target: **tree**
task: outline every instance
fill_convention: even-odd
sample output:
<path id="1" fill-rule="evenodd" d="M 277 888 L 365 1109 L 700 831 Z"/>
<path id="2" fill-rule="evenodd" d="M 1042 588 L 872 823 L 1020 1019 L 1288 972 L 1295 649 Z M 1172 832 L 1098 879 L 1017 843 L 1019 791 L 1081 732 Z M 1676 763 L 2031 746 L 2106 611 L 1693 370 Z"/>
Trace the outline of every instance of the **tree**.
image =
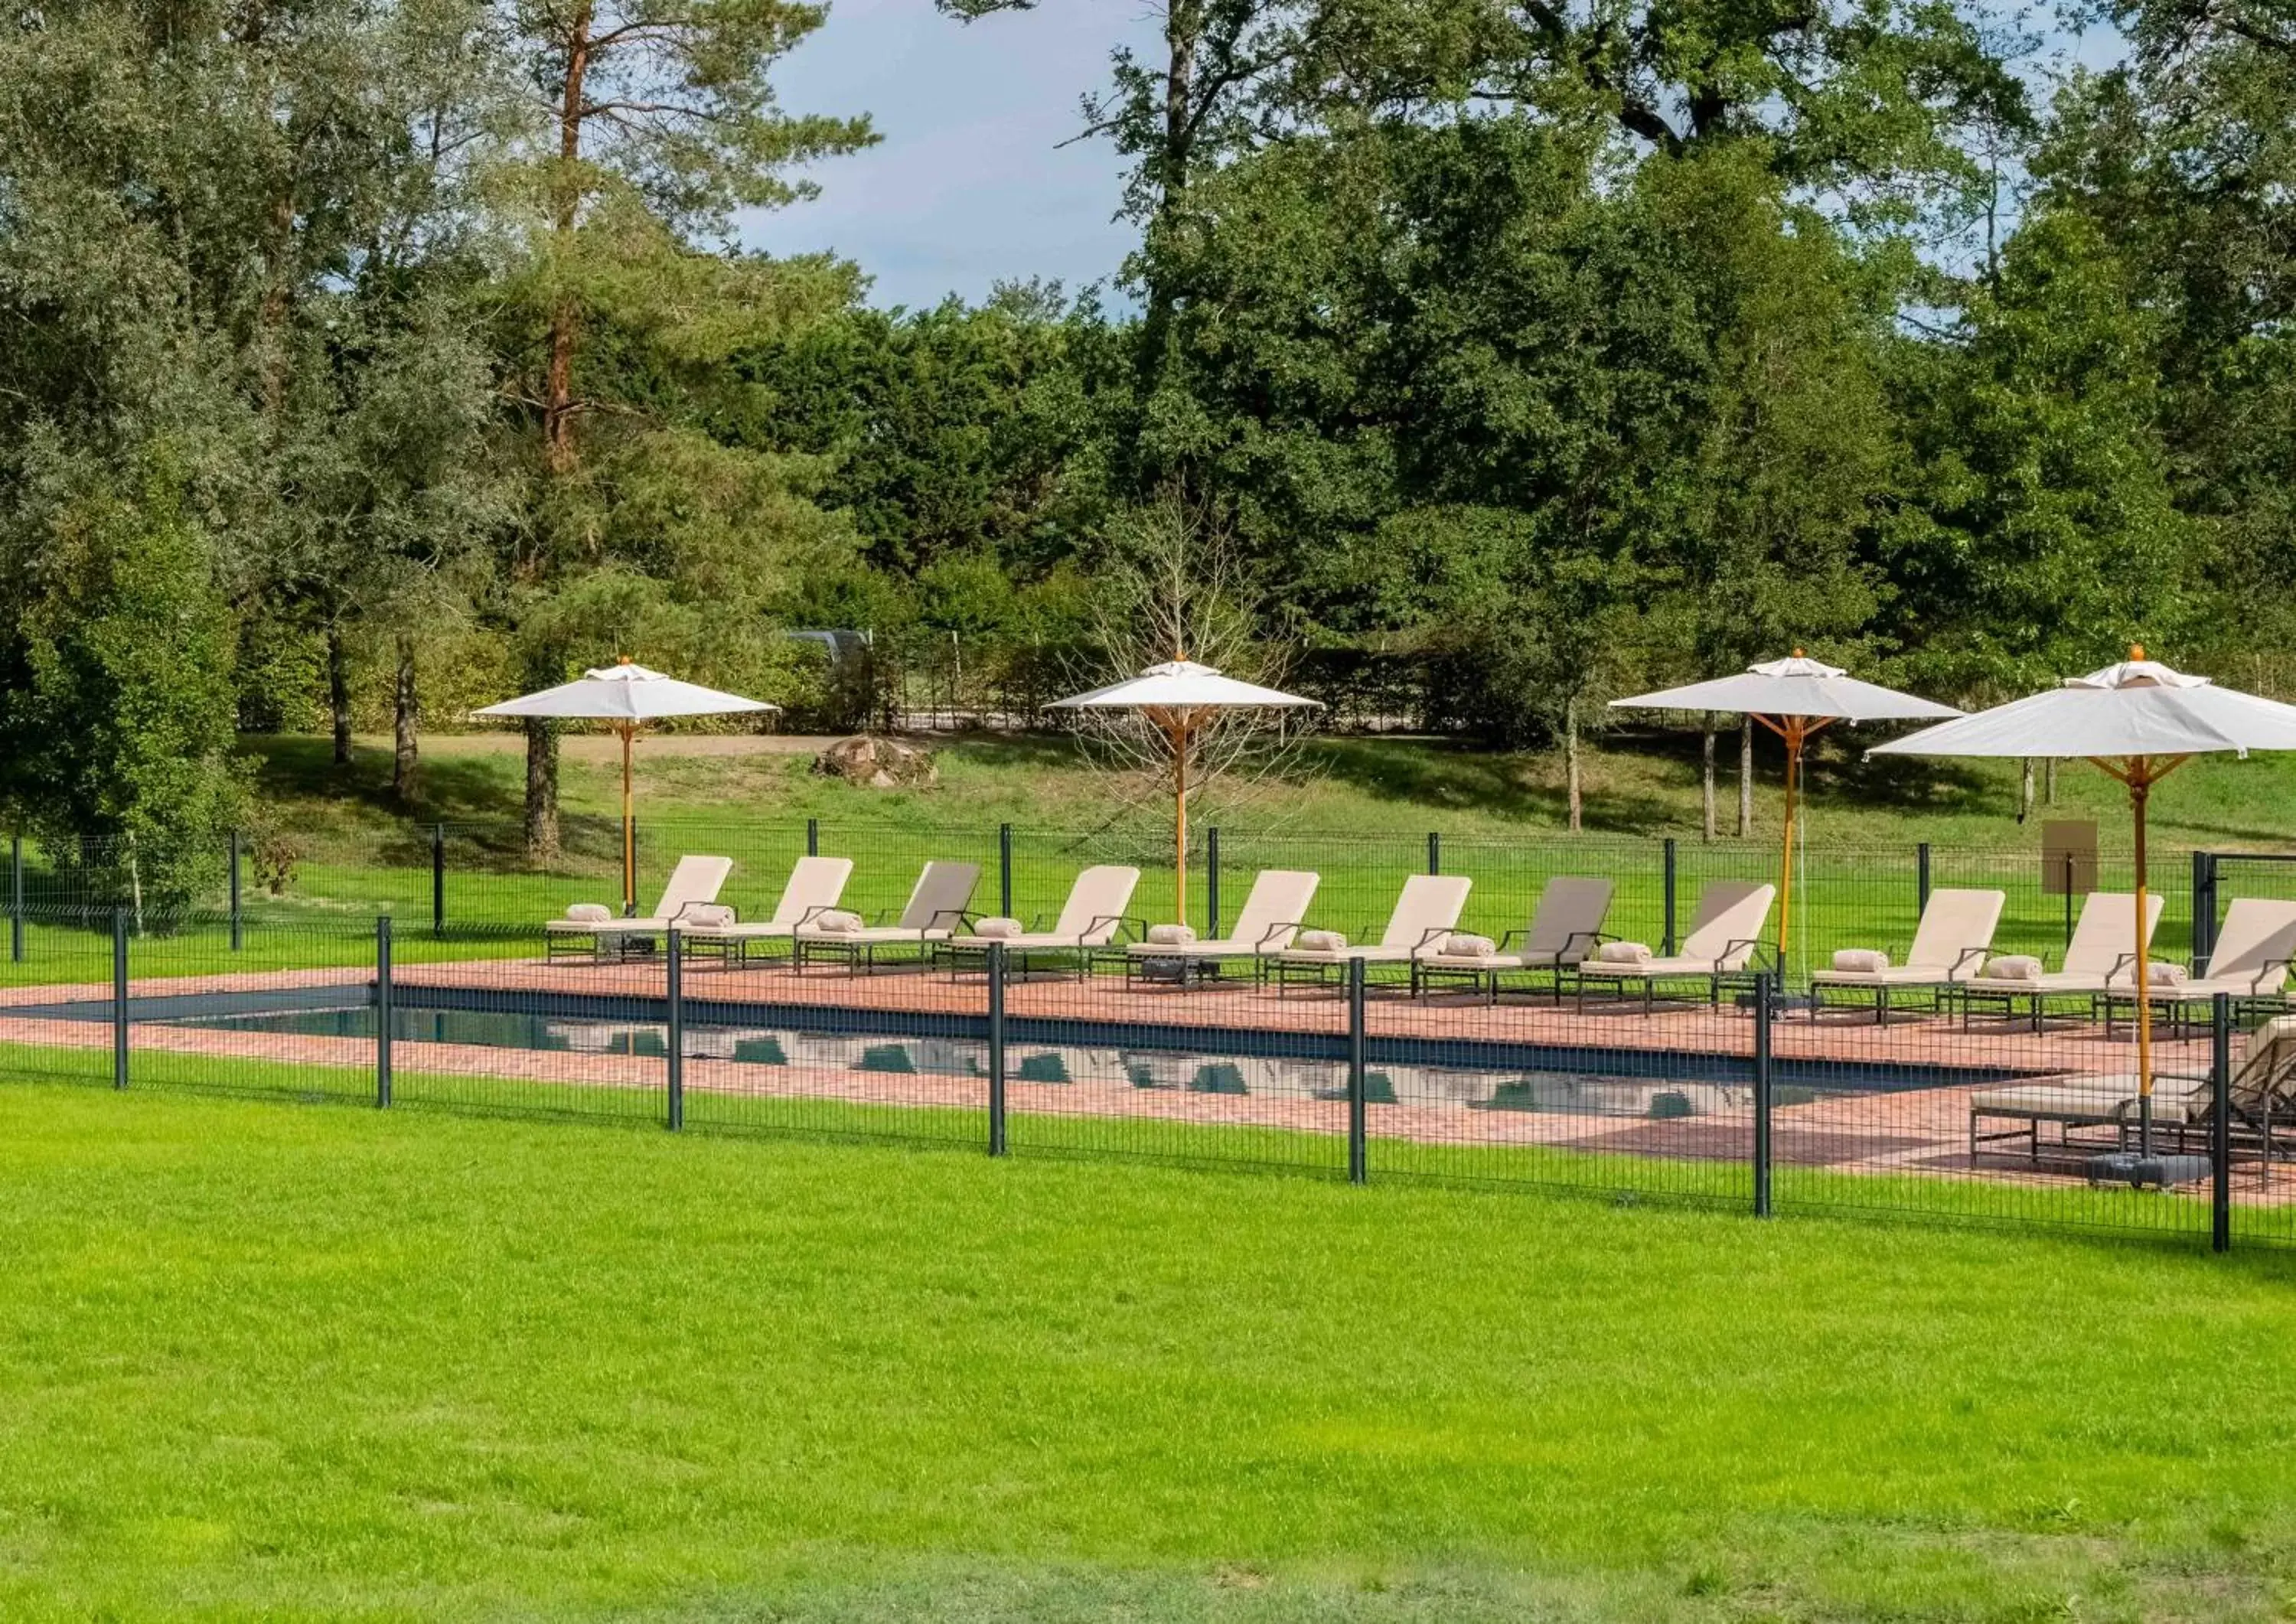
<path id="1" fill-rule="evenodd" d="M 786 266 L 708 250 L 737 207 L 772 207 L 808 193 L 788 168 L 870 141 L 866 120 L 787 116 L 774 103 L 771 70 L 824 19 L 823 8 L 782 0 L 548 0 L 504 12 L 512 52 L 537 97 L 513 193 L 523 200 L 527 265 L 510 285 L 502 336 L 514 389 L 537 436 L 534 496 L 509 560 L 510 589 L 499 603 L 516 628 L 533 685 L 560 682 L 582 655 L 610 659 L 629 627 L 580 636 L 589 610 L 647 582 L 691 606 L 718 590 L 742 589 L 720 611 L 737 617 L 830 529 L 804 498 L 805 471 L 784 459 L 743 451 L 712 436 L 704 399 L 727 388 L 731 357 L 748 345 L 848 302 L 850 275 L 817 261 Z M 557 849 L 557 756 L 553 724 L 527 724 L 526 839 L 531 854 Z M 674 521 L 669 535 L 642 533 L 638 513 Z M 582 578 L 601 570 L 612 578 L 593 593 Z M 746 637 L 757 628 L 734 618 L 728 628 Z"/>
<path id="2" fill-rule="evenodd" d="M 217 874 L 221 839 L 242 808 L 242 782 L 232 761 L 234 713 L 231 701 L 232 618 L 222 589 L 213 539 L 185 509 L 181 472 L 155 449 L 136 488 L 121 490 L 69 462 L 53 465 L 45 545 L 25 563 L 27 596 L 16 626 L 22 671 L 0 714 L 17 788 L 53 854 L 78 871 L 94 897 L 168 919 L 187 908 Z"/>

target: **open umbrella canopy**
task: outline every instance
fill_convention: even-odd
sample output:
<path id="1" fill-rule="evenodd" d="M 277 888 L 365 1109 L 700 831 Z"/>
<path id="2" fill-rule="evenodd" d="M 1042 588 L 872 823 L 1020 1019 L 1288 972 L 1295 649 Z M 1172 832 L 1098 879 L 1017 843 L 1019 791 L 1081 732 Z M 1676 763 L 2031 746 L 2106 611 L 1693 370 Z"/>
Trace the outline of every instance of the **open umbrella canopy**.
<path id="1" fill-rule="evenodd" d="M 2170 757 L 2254 750 L 2296 750 L 2296 707 L 2218 686 L 2207 678 L 2179 672 L 2160 662 L 2136 657 L 2036 694 L 1918 732 L 1874 748 L 1874 754 L 2075 758 Z"/>
<path id="2" fill-rule="evenodd" d="M 2134 826 L 2136 930 L 2132 940 L 2145 943 L 2147 904 L 2146 811 L 2152 786 L 2194 754 L 2296 749 L 2296 707 L 2243 693 L 2146 659 L 2141 647 L 2133 647 L 2128 660 L 2033 695 L 1929 728 L 1874 748 L 1874 755 L 2085 758 L 2128 787 Z M 2139 949 L 2134 962 L 2142 1145 L 2150 1151 L 2152 1079 L 2149 951 Z"/>
<path id="3" fill-rule="evenodd" d="M 1141 711 L 1159 731 L 1172 759 L 1175 803 L 1176 915 L 1178 923 L 1187 923 L 1186 865 L 1188 773 L 1192 742 L 1197 733 L 1216 718 L 1214 713 L 1226 709 L 1305 708 L 1320 706 L 1320 701 L 1228 677 L 1216 668 L 1181 658 L 1148 667 L 1136 677 L 1053 702 L 1052 708 L 1086 709 L 1128 709 Z"/>
<path id="4" fill-rule="evenodd" d="M 1150 666 L 1139 675 L 1087 693 L 1053 701 L 1053 708 L 1189 710 L 1210 708 L 1294 708 L 1316 706 L 1321 702 L 1229 677 L 1212 668 L 1183 659 Z"/>
<path id="5" fill-rule="evenodd" d="M 636 911 L 636 878 L 632 746 L 636 732 L 645 721 L 677 717 L 779 710 L 776 705 L 687 683 L 624 659 L 613 667 L 587 669 L 580 679 L 476 710 L 472 714 L 485 718 L 603 720 L 611 723 L 621 738 L 624 909 L 627 916 Z"/>
<path id="6" fill-rule="evenodd" d="M 615 666 L 589 669 L 578 680 L 479 709 L 473 715 L 490 718 L 595 719 L 633 723 L 673 717 L 778 710 L 773 704 L 688 683 L 626 660 Z"/>
<path id="7" fill-rule="evenodd" d="M 1760 663 L 1733 676 L 1611 701 L 1615 708 L 1728 711 L 1770 717 L 1836 719 L 1852 722 L 1954 718 L 1961 714 L 1953 708 L 1848 677 L 1844 670 L 1797 653 L 1790 658 Z"/>
<path id="8" fill-rule="evenodd" d="M 1797 649 L 1790 658 L 1755 664 L 1740 674 L 1611 701 L 1613 708 L 1740 712 L 1749 715 L 1782 736 L 1787 753 L 1783 832 L 1784 853 L 1779 894 L 1777 945 L 1782 964 L 1789 945 L 1792 911 L 1792 863 L 1800 763 L 1808 738 L 1834 721 L 1860 722 L 1957 717 L 1960 713 L 1950 707 L 1848 677 L 1844 670 L 1811 659 Z"/>

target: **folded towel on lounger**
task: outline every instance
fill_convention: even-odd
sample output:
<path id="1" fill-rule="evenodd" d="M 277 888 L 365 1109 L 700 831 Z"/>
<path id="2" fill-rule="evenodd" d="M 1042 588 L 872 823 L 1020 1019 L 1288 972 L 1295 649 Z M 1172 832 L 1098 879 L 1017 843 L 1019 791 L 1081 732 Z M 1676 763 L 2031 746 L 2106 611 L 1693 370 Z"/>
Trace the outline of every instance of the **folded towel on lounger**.
<path id="1" fill-rule="evenodd" d="M 817 914 L 812 920 L 811 928 L 816 931 L 839 934 L 857 933 L 865 928 L 865 922 L 860 915 L 846 910 L 830 909 Z"/>
<path id="2" fill-rule="evenodd" d="M 2148 964 L 2148 984 L 2153 986 L 2177 986 L 2184 984 L 2188 979 L 2188 971 L 2185 965 L 2171 963 L 2152 962 Z"/>
<path id="3" fill-rule="evenodd" d="M 1890 968 L 1890 963 L 1888 954 L 1878 950 L 1857 948 L 1846 948 L 1835 951 L 1833 961 L 1833 968 L 1839 972 L 1865 974 L 1879 973 Z"/>
<path id="4" fill-rule="evenodd" d="M 1343 933 L 1326 930 L 1300 931 L 1296 939 L 1296 946 L 1301 950 L 1313 953 L 1335 953 L 1344 951 L 1349 944 Z"/>
<path id="5" fill-rule="evenodd" d="M 578 903 L 569 906 L 565 916 L 570 921 L 581 923 L 610 923 L 614 916 L 608 906 L 592 903 Z"/>
<path id="6" fill-rule="evenodd" d="M 701 931 L 722 930 L 735 923 L 735 910 L 730 906 L 719 904 L 699 904 L 688 906 L 679 918 L 678 923 L 685 929 Z"/>
<path id="7" fill-rule="evenodd" d="M 1453 932 L 1447 937 L 1441 951 L 1443 956 L 1456 958 L 1488 958 L 1496 956 L 1496 944 L 1488 936 L 1462 932 Z"/>
<path id="8" fill-rule="evenodd" d="M 2044 972 L 2041 960 L 2032 956 L 2011 955 L 1993 958 L 1988 961 L 1980 972 L 1980 979 L 1990 980 L 2025 981 L 2038 980 Z"/>
<path id="9" fill-rule="evenodd" d="M 1597 961 L 1606 964 L 1637 965 L 1649 964 L 1655 955 L 1647 944 L 1627 941 L 1612 941 L 1601 944 L 1595 954 Z"/>
<path id="10" fill-rule="evenodd" d="M 972 928 L 972 934 L 977 937 L 989 939 L 1008 939 L 1022 934 L 1023 928 L 1021 920 L 1007 916 L 991 916 L 979 920 Z"/>
<path id="11" fill-rule="evenodd" d="M 1197 933 L 1193 928 L 1185 924 L 1170 923 L 1160 923 L 1149 926 L 1145 939 L 1151 945 L 1166 946 L 1177 946 L 1193 943 L 1197 939 Z"/>

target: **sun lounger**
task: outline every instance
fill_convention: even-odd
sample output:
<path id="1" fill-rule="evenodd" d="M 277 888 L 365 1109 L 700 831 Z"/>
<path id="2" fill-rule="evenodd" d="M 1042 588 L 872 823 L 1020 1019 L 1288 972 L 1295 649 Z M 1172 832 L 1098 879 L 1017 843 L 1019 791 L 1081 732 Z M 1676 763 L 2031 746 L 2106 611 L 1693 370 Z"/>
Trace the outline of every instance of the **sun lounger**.
<path id="1" fill-rule="evenodd" d="M 2109 1148 L 2073 1139 L 2076 1128 L 2106 1127 L 2114 1129 L 2113 1149 L 2127 1150 L 2143 1124 L 2144 1111 L 2136 1075 L 2070 1078 L 2053 1082 L 1980 1090 L 1971 1097 L 1969 1142 L 1972 1164 L 1986 1144 L 2022 1139 L 2031 1163 L 2041 1160 L 2040 1125 L 2058 1124 L 2057 1150 L 2081 1156 Z M 2230 1111 L 2226 1136 L 2259 1148 L 2267 1181 L 2273 1160 L 2284 1150 L 2285 1131 L 2296 1120 L 2291 1084 L 2296 1083 L 2296 1016 L 2283 1015 L 2257 1029 L 2238 1048 L 2226 1093 Z M 2183 1145 L 2212 1125 L 2215 1090 L 2210 1079 L 2183 1073 L 2155 1073 L 2151 1114 L 2152 1129 Z M 2004 1120 L 2023 1124 L 2005 1132 L 1984 1132 L 1985 1123 Z"/>
<path id="2" fill-rule="evenodd" d="M 1057 919 L 1048 929 L 1029 930 L 1017 918 L 994 917 L 972 921 L 970 932 L 935 942 L 932 950 L 936 960 L 959 967 L 985 965 L 992 947 L 1002 945 L 1008 967 L 1025 974 L 1033 962 L 1058 959 L 1082 972 L 1091 949 L 1109 945 L 1127 921 L 1126 912 L 1141 875 L 1137 867 L 1105 865 L 1086 868 L 1077 878 Z"/>
<path id="3" fill-rule="evenodd" d="M 792 931 L 792 964 L 800 971 L 808 963 L 826 959 L 841 962 L 851 972 L 874 969 L 881 957 L 922 960 L 934 942 L 951 937 L 964 918 L 980 876 L 979 864 L 937 861 L 925 864 L 906 906 L 896 920 L 873 923 L 857 914 L 836 909 L 824 911 Z"/>
<path id="4" fill-rule="evenodd" d="M 2058 972 L 2047 972 L 2037 959 L 2021 956 L 1991 959 L 1974 976 L 1957 985 L 1966 1027 L 1972 1005 L 1997 1004 L 2005 1019 L 2015 1019 L 2019 1004 L 2029 1006 L 2033 1030 L 2042 1030 L 2047 999 L 2087 994 L 2093 1010 L 2119 978 L 2132 971 L 2136 954 L 2146 949 L 2161 912 L 2162 899 L 2158 893 L 2148 893 L 2144 944 L 2135 940 L 2133 896 L 2128 893 L 2093 892 L 2087 899 Z"/>
<path id="5" fill-rule="evenodd" d="M 1143 939 L 1127 944 L 1124 952 L 1127 978 L 1152 965 L 1171 964 L 1179 977 L 1218 974 L 1224 963 L 1242 959 L 1257 960 L 1289 947 L 1301 927 L 1319 883 L 1319 875 L 1307 871 L 1262 870 L 1256 875 L 1250 890 L 1226 936 L 1201 940 L 1171 925 L 1151 926 Z"/>
<path id="6" fill-rule="evenodd" d="M 625 954 L 648 946 L 696 907 L 712 905 L 733 867 L 731 859 L 720 857 L 687 855 L 675 867 L 652 915 L 642 917 L 618 917 L 603 904 L 577 904 L 562 917 L 545 923 L 545 958 L 554 958 L 562 949 L 602 958 L 611 950 Z"/>
<path id="7" fill-rule="evenodd" d="M 1492 1003 L 1497 1000 L 1504 978 L 1510 974 L 1546 974 L 1554 996 L 1560 1001 L 1563 972 L 1575 970 L 1596 948 L 1612 896 L 1612 882 L 1600 878 L 1555 877 L 1547 882 L 1519 947 L 1509 951 L 1518 934 L 1512 931 L 1496 942 L 1453 931 L 1433 952 L 1413 958 L 1413 995 L 1446 983 L 1486 989 Z"/>
<path id="8" fill-rule="evenodd" d="M 1657 986 L 1665 981 L 1706 981 L 1709 1004 L 1718 1004 L 1723 981 L 1745 971 L 1757 955 L 1776 892 L 1775 885 L 1713 881 L 1702 889 L 1690 930 L 1675 956 L 1657 956 L 1643 945 L 1606 939 L 1578 968 L 1577 985 L 1581 1005 L 1591 988 L 1624 997 L 1630 988 L 1639 988 L 1645 1013 L 1654 1009 Z"/>
<path id="9" fill-rule="evenodd" d="M 692 909 L 679 925 L 680 940 L 690 954 L 716 954 L 729 964 L 744 964 L 752 947 L 792 943 L 796 928 L 836 907 L 853 869 L 851 858 L 809 856 L 797 858 L 773 915 L 765 921 L 742 922 L 731 906 L 721 904 Z"/>
<path id="10" fill-rule="evenodd" d="M 1381 939 L 1375 944 L 1352 945 L 1336 932 L 1302 930 L 1287 948 L 1261 959 L 1264 973 L 1273 976 L 1280 991 L 1294 978 L 1322 981 L 1355 963 L 1368 964 L 1407 962 L 1417 955 L 1431 951 L 1456 928 L 1472 884 L 1467 877 L 1421 874 L 1406 880 Z"/>
<path id="11" fill-rule="evenodd" d="M 2166 1008 L 2181 1022 L 2222 994 L 2233 998 L 2237 1011 L 2267 1004 L 2282 1005 L 2292 961 L 2296 959 L 2296 901 L 2241 898 L 2231 904 L 2215 941 L 2205 976 L 2194 976 L 2183 966 L 2155 964 L 2148 973 L 2147 996 L 2156 1009 Z M 2116 1009 L 2126 1005 L 2133 1013 L 2136 998 L 2132 965 L 2117 973 L 2103 997 L 2108 1033 L 2112 1030 Z"/>
<path id="12" fill-rule="evenodd" d="M 1886 1022 L 1893 994 L 1925 990 L 1932 995 L 1976 976 L 1985 964 L 2006 897 L 1999 890 L 1942 889 L 1931 892 L 1904 963 L 1891 964 L 1876 953 L 1864 956 L 1870 961 L 1861 964 L 1857 949 L 1835 955 L 1833 967 L 1812 974 L 1811 1016 L 1816 1019 L 1830 992 L 1852 994 L 1872 1002 L 1877 1024 Z"/>

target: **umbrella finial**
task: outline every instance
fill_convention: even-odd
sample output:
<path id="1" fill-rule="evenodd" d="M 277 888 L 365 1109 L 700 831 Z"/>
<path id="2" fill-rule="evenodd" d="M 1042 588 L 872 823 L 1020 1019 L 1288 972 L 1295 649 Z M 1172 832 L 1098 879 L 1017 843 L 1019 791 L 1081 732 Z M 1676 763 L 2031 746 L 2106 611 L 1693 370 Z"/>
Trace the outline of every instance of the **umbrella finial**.
<path id="1" fill-rule="evenodd" d="M 2129 658 L 2131 661 L 2143 661 L 2147 659 L 2142 644 L 2131 643 L 2129 650 Z"/>
<path id="2" fill-rule="evenodd" d="M 626 653 L 618 655 L 618 664 L 626 666 L 633 663 L 632 658 Z"/>
<path id="3" fill-rule="evenodd" d="M 1806 658 L 1806 652 L 1803 647 L 1797 645 L 1793 650 L 1793 657 L 1797 659 Z"/>

